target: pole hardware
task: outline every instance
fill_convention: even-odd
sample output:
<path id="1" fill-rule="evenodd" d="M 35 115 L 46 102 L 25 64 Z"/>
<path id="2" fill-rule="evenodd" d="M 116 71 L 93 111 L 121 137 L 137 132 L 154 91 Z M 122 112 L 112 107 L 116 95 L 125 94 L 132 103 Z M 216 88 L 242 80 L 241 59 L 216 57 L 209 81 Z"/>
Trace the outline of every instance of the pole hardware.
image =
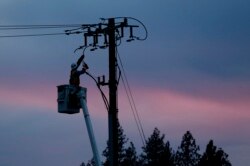
<path id="1" fill-rule="evenodd" d="M 99 79 L 97 81 L 98 85 L 104 86 L 109 85 L 109 83 L 105 81 L 105 76 L 104 75 L 97 78 Z"/>
<path id="2" fill-rule="evenodd" d="M 108 39 L 109 33 L 111 29 L 107 21 L 111 18 L 106 19 L 105 18 L 101 18 L 101 23 L 95 24 L 82 24 L 81 28 L 73 29 L 69 30 L 65 30 L 66 35 L 77 34 L 83 33 L 84 43 L 82 47 L 93 47 L 89 49 L 91 50 L 89 51 L 94 51 L 98 49 L 98 48 L 103 49 L 108 48 L 109 46 L 110 41 Z M 126 40 L 128 42 L 136 40 L 145 40 L 147 37 L 147 30 L 144 24 L 140 21 L 134 18 L 130 17 L 114 17 L 116 18 L 112 18 L 116 21 L 114 27 L 113 26 L 115 33 L 115 40 L 116 42 L 120 40 L 125 37 L 126 28 L 127 30 L 128 28 L 129 36 Z M 140 38 L 134 34 L 134 29 L 136 28 L 140 28 L 141 25 L 144 28 L 145 32 L 145 37 L 141 38 Z M 130 20 L 139 23 L 139 25 L 128 24 Z"/>

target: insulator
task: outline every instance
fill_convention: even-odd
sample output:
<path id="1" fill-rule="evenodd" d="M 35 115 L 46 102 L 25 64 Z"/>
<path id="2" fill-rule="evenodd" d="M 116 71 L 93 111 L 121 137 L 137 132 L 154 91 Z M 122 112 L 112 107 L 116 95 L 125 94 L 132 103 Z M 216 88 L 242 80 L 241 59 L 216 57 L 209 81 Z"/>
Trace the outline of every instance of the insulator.
<path id="1" fill-rule="evenodd" d="M 90 49 L 90 51 L 94 51 L 98 48 L 97 47 L 93 47 L 95 48 Z"/>
<path id="2" fill-rule="evenodd" d="M 121 37 L 124 37 L 124 26 L 122 26 L 121 29 Z"/>
<path id="3" fill-rule="evenodd" d="M 95 41 L 95 45 L 98 44 L 98 34 L 96 34 L 95 36 L 94 34 Z"/>
<path id="4" fill-rule="evenodd" d="M 125 41 L 130 42 L 134 40 L 134 38 L 131 38 Z"/>
<path id="5" fill-rule="evenodd" d="M 96 41 L 96 37 L 97 36 L 93 35 L 93 46 L 95 47 L 97 43 Z"/>
<path id="6" fill-rule="evenodd" d="M 133 38 L 133 28 L 134 27 L 130 26 L 130 38 Z"/>
<path id="7" fill-rule="evenodd" d="M 128 19 L 126 18 L 124 18 L 124 25 L 127 26 L 128 24 Z"/>
<path id="8" fill-rule="evenodd" d="M 103 46 L 99 46 L 100 49 L 104 49 L 108 46 L 104 45 Z"/>
<path id="9" fill-rule="evenodd" d="M 103 75 L 102 78 L 103 83 L 105 83 L 105 75 Z"/>
<path id="10" fill-rule="evenodd" d="M 104 37 L 104 45 L 107 45 L 108 44 L 107 35 L 105 32 Z"/>
<path id="11" fill-rule="evenodd" d="M 84 45 L 87 46 L 88 44 L 87 38 L 87 34 L 84 34 Z"/>

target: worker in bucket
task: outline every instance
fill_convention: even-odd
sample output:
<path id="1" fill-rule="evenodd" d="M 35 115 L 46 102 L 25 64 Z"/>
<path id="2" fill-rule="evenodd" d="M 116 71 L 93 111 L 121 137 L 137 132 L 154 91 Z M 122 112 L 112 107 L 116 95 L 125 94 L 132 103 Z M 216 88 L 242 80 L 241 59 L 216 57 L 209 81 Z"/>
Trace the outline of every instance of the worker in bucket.
<path id="1" fill-rule="evenodd" d="M 69 106 L 74 109 L 75 108 L 79 108 L 79 99 L 77 95 L 80 89 L 80 75 L 84 74 L 89 67 L 88 66 L 83 60 L 84 59 L 84 55 L 83 55 L 78 59 L 77 63 L 73 63 L 71 66 L 70 78 L 69 82 L 72 87 L 69 95 Z M 82 63 L 82 70 L 77 70 L 81 63 Z"/>
<path id="2" fill-rule="evenodd" d="M 84 57 L 84 55 L 83 55 L 78 59 L 77 63 L 72 63 L 71 66 L 70 80 L 69 81 L 70 85 L 73 85 L 79 87 L 80 83 L 80 75 L 84 74 L 85 73 L 87 69 L 89 69 L 88 65 L 83 61 Z M 82 69 L 83 70 L 77 70 L 81 63 L 83 64 Z"/>

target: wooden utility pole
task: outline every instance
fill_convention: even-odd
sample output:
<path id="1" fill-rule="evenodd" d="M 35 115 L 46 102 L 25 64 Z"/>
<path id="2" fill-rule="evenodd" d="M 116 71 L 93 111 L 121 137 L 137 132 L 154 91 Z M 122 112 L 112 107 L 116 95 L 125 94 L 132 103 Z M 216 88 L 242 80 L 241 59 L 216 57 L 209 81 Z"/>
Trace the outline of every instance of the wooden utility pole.
<path id="1" fill-rule="evenodd" d="M 108 21 L 108 26 L 109 46 L 109 96 L 109 105 L 108 118 L 109 136 L 109 140 L 108 144 L 109 148 L 109 158 L 110 166 L 118 166 L 118 116 L 117 95 L 117 83 L 118 85 L 117 76 L 117 63 L 116 50 L 115 29 L 115 22 L 114 18 L 110 18 Z"/>

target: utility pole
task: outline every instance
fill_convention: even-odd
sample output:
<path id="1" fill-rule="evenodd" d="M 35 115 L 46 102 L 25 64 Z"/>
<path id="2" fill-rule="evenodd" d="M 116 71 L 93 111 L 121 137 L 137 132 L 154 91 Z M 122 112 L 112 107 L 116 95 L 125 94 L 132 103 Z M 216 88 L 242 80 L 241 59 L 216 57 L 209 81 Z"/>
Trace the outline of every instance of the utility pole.
<path id="1" fill-rule="evenodd" d="M 142 22 L 137 19 L 130 17 L 119 17 L 117 18 L 102 19 L 101 18 L 102 22 L 97 24 L 86 24 L 82 25 L 81 30 L 75 29 L 71 30 L 67 30 L 64 32 L 68 35 L 73 34 L 84 34 L 84 45 L 79 47 L 78 49 L 84 49 L 91 47 L 90 51 L 94 51 L 99 48 L 102 49 L 109 48 L 109 78 L 108 82 L 105 82 L 105 76 L 99 77 L 97 83 L 99 87 L 102 86 L 108 85 L 109 89 L 109 98 L 108 105 L 105 101 L 105 103 L 108 109 L 108 123 L 109 135 L 108 150 L 109 154 L 108 159 L 110 166 L 118 166 L 118 106 L 118 100 L 117 89 L 118 85 L 117 74 L 117 65 L 118 67 L 117 60 L 117 41 L 121 42 L 122 38 L 124 37 L 124 33 L 125 29 L 129 29 L 130 35 L 126 42 L 130 42 L 136 40 L 146 40 L 147 36 L 147 30 L 145 26 Z M 129 25 L 127 20 L 132 20 L 142 25 L 146 33 L 144 38 L 140 38 L 134 35 L 133 30 L 139 27 L 138 25 Z M 103 44 L 100 44 L 99 37 L 103 37 Z M 91 43 L 88 42 L 88 38 L 93 38 Z M 118 19 L 123 21 L 118 22 L 114 22 Z"/>
<path id="2" fill-rule="evenodd" d="M 115 29 L 115 22 L 114 18 L 110 18 L 108 21 L 108 26 L 109 46 L 109 109 L 108 114 L 109 140 L 108 144 L 109 148 L 109 158 L 110 166 L 118 166 L 118 118 L 117 97 L 117 86 L 118 82 L 117 77 L 117 65 L 116 50 Z"/>

